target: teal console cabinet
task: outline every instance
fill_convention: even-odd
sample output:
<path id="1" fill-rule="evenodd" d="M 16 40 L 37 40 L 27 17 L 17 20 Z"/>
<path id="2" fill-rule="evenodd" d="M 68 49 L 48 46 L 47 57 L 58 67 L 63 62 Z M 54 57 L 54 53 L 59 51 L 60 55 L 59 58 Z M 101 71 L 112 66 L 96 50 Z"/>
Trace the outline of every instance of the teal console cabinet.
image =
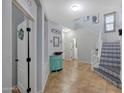
<path id="1" fill-rule="evenodd" d="M 63 60 L 62 55 L 53 55 L 51 56 L 50 57 L 50 71 L 58 71 L 63 69 Z"/>

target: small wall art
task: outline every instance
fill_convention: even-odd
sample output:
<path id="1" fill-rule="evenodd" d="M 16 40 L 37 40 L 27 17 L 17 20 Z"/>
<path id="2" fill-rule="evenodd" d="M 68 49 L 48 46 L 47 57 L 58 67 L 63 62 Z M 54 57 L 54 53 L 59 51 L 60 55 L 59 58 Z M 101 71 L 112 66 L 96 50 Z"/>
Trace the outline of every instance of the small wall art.
<path id="1" fill-rule="evenodd" d="M 99 23 L 99 13 L 98 15 L 92 16 L 92 22 L 95 23 Z"/>

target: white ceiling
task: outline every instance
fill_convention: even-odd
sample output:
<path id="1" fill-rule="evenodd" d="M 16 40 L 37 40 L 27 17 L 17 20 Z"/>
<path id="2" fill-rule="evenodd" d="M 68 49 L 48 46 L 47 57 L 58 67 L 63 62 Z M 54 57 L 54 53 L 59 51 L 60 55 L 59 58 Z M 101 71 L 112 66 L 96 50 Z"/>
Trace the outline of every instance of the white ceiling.
<path id="1" fill-rule="evenodd" d="M 115 8 L 119 6 L 121 6 L 121 0 L 42 0 L 44 1 L 44 5 L 46 9 L 48 17 L 51 20 L 57 22 L 64 25 L 65 24 L 66 24 L 72 21 L 77 18 L 81 18 L 80 17 L 94 14 L 98 13 L 104 10 L 107 10 Z M 75 11 L 77 12 L 72 11 L 70 7 L 71 7 L 72 4 L 78 4 L 83 7 L 82 8 L 80 11 Z"/>

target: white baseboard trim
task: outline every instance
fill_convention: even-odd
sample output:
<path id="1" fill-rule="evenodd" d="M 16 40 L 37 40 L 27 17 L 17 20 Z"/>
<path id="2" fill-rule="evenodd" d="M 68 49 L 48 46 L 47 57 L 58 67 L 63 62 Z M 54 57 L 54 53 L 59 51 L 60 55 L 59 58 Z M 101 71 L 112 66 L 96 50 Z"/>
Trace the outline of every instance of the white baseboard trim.
<path id="1" fill-rule="evenodd" d="M 41 91 L 39 92 L 42 93 L 43 93 L 45 89 L 46 84 L 48 79 L 48 77 L 50 73 L 49 71 L 47 74 L 46 80 L 45 78 L 45 82 L 43 86 Z"/>
<path id="2" fill-rule="evenodd" d="M 36 93 L 43 93 L 42 90 L 40 90 Z"/>
<path id="3" fill-rule="evenodd" d="M 88 64 L 92 64 L 84 60 L 78 60 L 78 62 L 87 63 Z"/>

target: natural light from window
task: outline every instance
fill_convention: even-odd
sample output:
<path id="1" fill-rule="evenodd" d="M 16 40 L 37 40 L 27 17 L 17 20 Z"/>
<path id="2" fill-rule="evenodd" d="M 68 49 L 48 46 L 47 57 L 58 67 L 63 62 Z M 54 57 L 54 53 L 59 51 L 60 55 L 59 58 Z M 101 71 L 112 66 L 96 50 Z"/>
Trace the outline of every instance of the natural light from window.
<path id="1" fill-rule="evenodd" d="M 115 31 L 115 13 L 110 13 L 112 14 L 106 14 L 105 17 L 105 32 L 110 32 Z"/>

